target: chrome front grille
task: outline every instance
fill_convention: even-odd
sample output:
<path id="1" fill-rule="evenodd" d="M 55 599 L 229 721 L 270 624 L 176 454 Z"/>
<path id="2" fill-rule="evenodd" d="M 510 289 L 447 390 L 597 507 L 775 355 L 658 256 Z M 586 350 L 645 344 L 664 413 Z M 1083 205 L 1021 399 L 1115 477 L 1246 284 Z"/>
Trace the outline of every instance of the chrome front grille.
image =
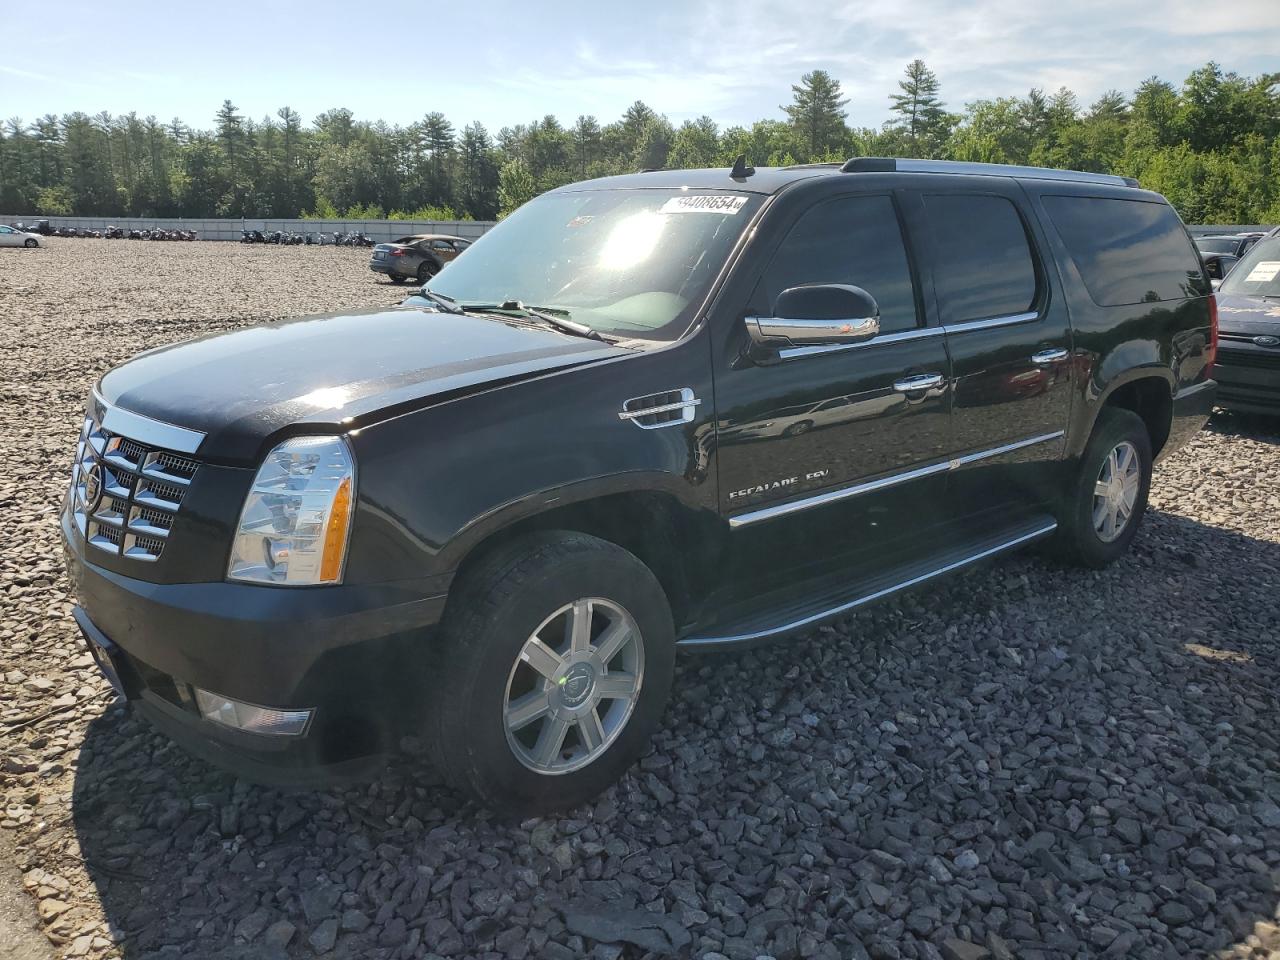
<path id="1" fill-rule="evenodd" d="M 106 429 L 93 413 L 84 419 L 72 474 L 72 508 L 77 527 L 89 545 L 106 552 L 141 561 L 156 561 L 162 554 L 187 491 L 197 471 L 199 462 L 171 451 L 159 449 Z"/>

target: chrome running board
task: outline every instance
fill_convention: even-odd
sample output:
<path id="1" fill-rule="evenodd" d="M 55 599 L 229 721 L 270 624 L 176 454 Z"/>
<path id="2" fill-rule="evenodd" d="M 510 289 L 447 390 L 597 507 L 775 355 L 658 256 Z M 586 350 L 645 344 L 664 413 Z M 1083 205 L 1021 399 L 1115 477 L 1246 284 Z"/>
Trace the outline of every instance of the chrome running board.
<path id="1" fill-rule="evenodd" d="M 864 591 L 838 599 L 830 596 L 820 596 L 814 603 L 819 608 L 802 611 L 793 608 L 784 612 L 782 622 L 770 625 L 730 624 L 724 634 L 693 635 L 680 640 L 677 646 L 687 649 L 703 650 L 752 644 L 785 636 L 838 617 L 853 610 L 997 555 L 1046 537 L 1057 529 L 1057 521 L 1047 517 L 1039 517 L 1014 531 L 1009 531 L 996 543 L 987 542 L 976 549 L 959 556 L 933 558 L 933 566 L 900 568 L 879 577 L 870 578 L 862 584 Z"/>

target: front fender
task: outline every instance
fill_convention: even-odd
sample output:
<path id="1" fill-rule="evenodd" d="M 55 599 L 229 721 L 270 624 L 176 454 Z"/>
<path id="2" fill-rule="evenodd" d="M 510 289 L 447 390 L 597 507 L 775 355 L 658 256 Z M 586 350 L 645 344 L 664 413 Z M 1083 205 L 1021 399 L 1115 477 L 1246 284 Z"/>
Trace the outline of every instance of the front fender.
<path id="1" fill-rule="evenodd" d="M 346 577 L 349 582 L 382 582 L 448 575 L 477 544 L 503 527 L 566 505 L 612 495 L 648 492 L 669 496 L 690 510 L 717 510 L 712 393 L 705 346 L 694 339 L 663 349 L 628 354 L 486 389 L 354 431 L 351 438 L 359 471 L 359 493 Z M 687 387 L 701 400 L 693 420 L 646 431 L 617 416 L 627 399 Z"/>

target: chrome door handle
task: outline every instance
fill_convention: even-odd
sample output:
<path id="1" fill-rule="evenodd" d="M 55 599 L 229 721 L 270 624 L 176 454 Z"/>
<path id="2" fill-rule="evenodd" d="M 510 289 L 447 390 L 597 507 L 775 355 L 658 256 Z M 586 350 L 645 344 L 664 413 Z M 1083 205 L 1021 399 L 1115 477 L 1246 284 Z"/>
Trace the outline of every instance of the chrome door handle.
<path id="1" fill-rule="evenodd" d="M 1055 348 L 1042 351 L 1035 354 L 1031 357 L 1031 361 L 1038 365 L 1046 365 L 1060 361 L 1068 357 L 1068 350 L 1059 348 Z"/>
<path id="2" fill-rule="evenodd" d="M 932 389 L 938 387 L 945 381 L 942 374 L 933 373 L 913 376 L 893 382 L 893 389 L 900 393 L 909 393 Z"/>

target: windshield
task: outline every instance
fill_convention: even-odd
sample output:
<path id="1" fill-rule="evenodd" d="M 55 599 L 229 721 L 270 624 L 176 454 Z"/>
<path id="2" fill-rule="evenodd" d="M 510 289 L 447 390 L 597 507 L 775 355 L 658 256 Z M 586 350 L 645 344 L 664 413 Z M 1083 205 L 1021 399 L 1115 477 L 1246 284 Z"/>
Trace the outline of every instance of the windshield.
<path id="1" fill-rule="evenodd" d="M 759 197 L 747 194 L 710 194 L 679 190 L 635 189 L 631 190 L 592 190 L 547 194 L 524 205 L 470 246 L 465 256 L 452 261 L 430 284 L 430 289 L 465 305 L 493 305 L 515 300 L 529 306 L 555 311 L 610 337 L 672 341 L 684 333 L 739 236 L 761 202 Z"/>
<path id="2" fill-rule="evenodd" d="M 1258 241 L 1231 270 L 1219 288 L 1220 293 L 1256 296 L 1280 297 L 1280 237 L 1272 237 Z"/>

